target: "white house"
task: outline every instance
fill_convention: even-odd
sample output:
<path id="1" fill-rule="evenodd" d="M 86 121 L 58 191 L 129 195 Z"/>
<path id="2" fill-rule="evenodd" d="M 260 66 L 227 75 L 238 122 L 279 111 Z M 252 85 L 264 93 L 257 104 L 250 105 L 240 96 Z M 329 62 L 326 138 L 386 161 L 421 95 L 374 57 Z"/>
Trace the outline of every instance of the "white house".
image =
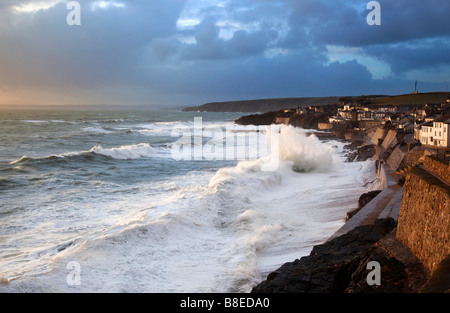
<path id="1" fill-rule="evenodd" d="M 428 145 L 432 146 L 450 148 L 450 115 L 446 114 L 433 121 L 427 122 L 421 125 L 420 134 L 420 142 L 424 145 Z"/>
<path id="2" fill-rule="evenodd" d="M 432 145 L 433 143 L 433 123 L 431 122 L 427 122 L 421 125 L 420 136 L 420 140 L 421 144 L 426 145 Z"/>
<path id="3" fill-rule="evenodd" d="M 449 130 L 450 122 L 450 115 L 443 115 L 443 116 L 434 121 L 433 124 L 434 138 L 433 136 L 434 141 L 434 145 L 441 147 L 450 147 L 450 134 Z"/>

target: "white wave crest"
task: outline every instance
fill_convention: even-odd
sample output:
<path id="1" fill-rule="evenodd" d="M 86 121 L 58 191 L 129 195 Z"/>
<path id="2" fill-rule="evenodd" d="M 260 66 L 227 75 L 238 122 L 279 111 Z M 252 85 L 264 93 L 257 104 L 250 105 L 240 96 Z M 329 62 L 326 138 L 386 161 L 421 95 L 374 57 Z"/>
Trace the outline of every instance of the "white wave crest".
<path id="1" fill-rule="evenodd" d="M 104 148 L 100 145 L 92 148 L 89 152 L 93 152 L 99 154 L 111 157 L 117 159 L 136 159 L 148 157 L 153 156 L 158 153 L 157 149 L 146 143 L 139 143 L 141 144 L 121 146 L 116 148 Z"/>
<path id="2" fill-rule="evenodd" d="M 112 132 L 105 129 L 101 127 L 97 126 L 93 127 L 88 127 L 82 128 L 82 131 L 86 132 L 97 133 L 107 134 L 112 133 Z"/>
<path id="3" fill-rule="evenodd" d="M 279 165 L 274 171 L 281 174 L 290 168 L 294 172 L 309 172 L 313 171 L 322 172 L 328 171 L 331 167 L 333 162 L 333 152 L 331 146 L 320 142 L 316 136 L 307 136 L 303 130 L 289 126 L 283 126 L 280 130 L 277 147 L 273 150 L 269 156 L 254 160 L 247 160 L 239 162 L 236 167 L 230 168 L 224 168 L 218 171 L 214 177 L 210 180 L 210 187 L 215 187 L 223 182 L 228 181 L 233 178 L 239 177 L 254 172 L 260 172 L 265 164 L 269 164 L 276 160 Z M 271 137 L 272 132 L 268 131 L 266 134 L 268 142 L 275 139 Z"/>

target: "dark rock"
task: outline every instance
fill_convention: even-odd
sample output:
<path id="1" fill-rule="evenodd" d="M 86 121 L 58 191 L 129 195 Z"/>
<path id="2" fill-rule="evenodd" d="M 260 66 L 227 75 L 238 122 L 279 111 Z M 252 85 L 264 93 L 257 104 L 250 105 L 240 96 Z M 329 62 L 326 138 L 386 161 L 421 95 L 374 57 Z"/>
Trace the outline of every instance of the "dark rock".
<path id="1" fill-rule="evenodd" d="M 346 162 L 361 161 L 365 161 L 372 158 L 376 155 L 377 151 L 376 146 L 374 145 L 364 145 L 356 148 L 356 151 L 354 151 L 348 154 Z M 347 147 L 352 148 L 356 145 L 352 144 L 347 145 Z"/>
<path id="2" fill-rule="evenodd" d="M 448 255 L 437 267 L 435 271 L 429 279 L 420 290 L 419 292 L 424 293 L 444 293 L 442 292 L 450 293 L 450 255 Z"/>
<path id="3" fill-rule="evenodd" d="M 346 213 L 345 221 L 347 221 L 357 213 L 368 203 L 379 194 L 382 190 L 374 190 L 376 191 L 371 191 L 363 194 L 361 195 L 358 201 L 358 208 L 352 210 Z"/>
<path id="4" fill-rule="evenodd" d="M 379 194 L 382 190 L 377 190 L 373 191 L 370 191 L 361 195 L 359 198 L 358 203 L 358 208 L 360 209 L 362 208 Z"/>
<path id="5" fill-rule="evenodd" d="M 301 114 L 295 114 L 295 111 L 290 110 L 286 112 L 283 110 L 268 112 L 261 114 L 254 114 L 243 116 L 233 121 L 237 124 L 242 125 L 268 125 L 275 124 L 277 118 L 288 118 L 290 125 L 307 129 L 318 129 L 318 123 L 328 123 L 328 115 L 324 113 L 322 114 L 315 113 Z"/>
<path id="6" fill-rule="evenodd" d="M 347 212 L 345 218 L 345 222 L 346 222 L 352 218 L 355 214 L 359 212 L 360 208 L 355 208 L 357 209 L 352 209 L 352 210 Z"/>
<path id="7" fill-rule="evenodd" d="M 276 117 L 282 117 L 280 116 L 286 117 L 284 116 L 284 112 L 282 109 L 281 111 L 265 112 L 267 113 L 259 114 L 255 114 L 243 116 L 234 121 L 236 124 L 243 125 L 270 125 L 274 123 L 275 123 Z"/>
<path id="8" fill-rule="evenodd" d="M 269 274 L 266 280 L 253 288 L 252 292 L 281 292 L 314 293 L 343 292 L 352 283 L 351 274 L 355 272 L 365 255 L 374 245 L 374 241 L 378 238 L 382 238 L 395 228 L 395 221 L 389 218 L 376 220 L 375 225 L 366 225 L 357 227 L 346 234 L 314 247 L 309 255 L 293 262 L 286 263 L 277 270 L 275 274 Z"/>
<path id="9" fill-rule="evenodd" d="M 359 161 L 365 161 L 371 158 L 375 155 L 377 150 L 376 149 L 375 145 L 364 145 L 366 146 L 359 147 L 357 150 L 357 155 L 356 160 Z"/>
<path id="10" fill-rule="evenodd" d="M 362 255 L 357 266 L 346 273 L 347 275 L 351 275 L 350 282 L 343 292 L 352 293 L 409 293 L 410 291 L 408 277 L 405 266 L 401 262 L 394 258 L 378 247 L 374 246 Z M 381 278 L 380 285 L 369 285 L 367 282 L 367 275 L 371 271 L 367 269 L 367 263 L 374 261 L 379 263 L 381 267 L 380 278 Z"/>
<path id="11" fill-rule="evenodd" d="M 317 129 L 318 127 L 318 123 L 328 123 L 328 115 L 324 114 L 304 114 L 302 115 L 294 115 L 291 119 L 290 123 L 292 126 L 299 127 L 307 129 Z"/>
<path id="12" fill-rule="evenodd" d="M 352 142 L 344 146 L 345 149 L 354 150 L 355 150 L 360 147 L 363 143 L 363 141 L 361 140 L 355 140 L 357 141 L 352 141 Z"/>

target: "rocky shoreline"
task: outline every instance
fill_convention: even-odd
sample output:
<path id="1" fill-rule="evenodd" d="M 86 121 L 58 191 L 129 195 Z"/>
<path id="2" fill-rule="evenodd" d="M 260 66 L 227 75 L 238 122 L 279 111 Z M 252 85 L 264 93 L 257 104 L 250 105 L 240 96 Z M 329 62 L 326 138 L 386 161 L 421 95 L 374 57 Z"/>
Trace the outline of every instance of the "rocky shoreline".
<path id="1" fill-rule="evenodd" d="M 252 289 L 252 293 L 283 292 L 307 293 L 354 292 L 384 292 L 401 292 L 407 290 L 405 266 L 389 256 L 375 244 L 395 228 L 395 222 L 391 219 L 378 220 L 374 225 L 367 225 L 358 227 L 346 234 L 313 248 L 310 255 L 294 261 L 286 263 L 276 270 L 268 275 L 267 279 Z M 383 284 L 374 288 L 367 288 L 366 277 L 366 260 L 377 261 L 385 265 L 391 274 L 388 280 L 395 280 L 395 284 Z"/>
<path id="2" fill-rule="evenodd" d="M 324 243 L 313 247 L 310 255 L 286 263 L 268 275 L 266 279 L 252 289 L 251 293 L 407 293 L 430 292 L 450 292 L 450 257 L 445 258 L 437 267 L 437 271 L 431 272 L 410 248 L 397 238 L 398 215 L 394 218 L 381 214 L 368 224 L 358 226 L 339 236 L 334 236 Z M 422 162 L 426 155 L 425 151 L 414 149 L 413 145 L 405 147 L 402 135 L 388 135 L 394 130 L 388 126 L 380 127 L 370 135 L 366 132 L 345 126 L 324 134 L 323 139 L 339 139 L 349 143 L 344 147 L 349 150 L 347 162 L 371 160 L 375 161 L 377 173 L 382 165 L 389 163 L 389 168 L 398 168 L 395 182 L 401 189 L 405 181 L 406 172 L 400 169 L 418 164 L 416 159 L 404 157 L 402 163 L 391 161 L 395 156 L 396 149 L 411 151 L 412 155 L 418 154 Z M 277 111 L 243 117 L 234 122 L 241 124 L 269 125 L 275 123 L 277 117 L 281 117 L 292 112 Z M 348 212 L 345 218 L 346 223 L 365 206 L 380 194 L 383 190 L 376 190 L 361 195 L 357 208 Z M 368 283 L 368 264 L 371 260 L 381 264 L 382 283 L 374 285 Z M 317 129 L 319 115 L 315 115 L 314 122 L 305 116 L 300 116 L 293 126 L 312 129 Z M 392 192 L 391 197 L 398 193 Z M 291 117 L 289 125 L 293 123 Z M 378 133 L 384 133 L 380 137 Z"/>

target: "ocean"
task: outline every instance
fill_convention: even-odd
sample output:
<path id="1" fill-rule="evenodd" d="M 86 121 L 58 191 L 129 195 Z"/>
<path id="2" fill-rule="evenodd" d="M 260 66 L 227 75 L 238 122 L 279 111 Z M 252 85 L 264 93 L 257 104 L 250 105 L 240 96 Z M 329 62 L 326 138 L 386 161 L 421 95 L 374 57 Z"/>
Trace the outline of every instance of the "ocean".
<path id="1" fill-rule="evenodd" d="M 377 187 L 369 182 L 376 179 L 373 161 L 345 162 L 347 152 L 342 141 L 334 140 L 323 141 L 301 129 L 288 126 L 277 126 L 277 133 L 269 131 L 275 126 L 262 128 L 234 125 L 233 121 L 245 113 L 205 113 L 170 110 L 141 111 L 41 110 L 4 110 L 0 114 L 0 292 L 248 292 L 269 273 L 285 263 L 309 254 L 314 245 L 322 243 L 344 224 L 345 212 L 356 207 L 359 195 Z M 277 167 L 264 171 L 264 161 L 277 159 Z M 278 151 L 271 150 L 272 134 L 277 134 Z M 224 153 L 220 149 L 231 145 L 234 151 Z"/>

